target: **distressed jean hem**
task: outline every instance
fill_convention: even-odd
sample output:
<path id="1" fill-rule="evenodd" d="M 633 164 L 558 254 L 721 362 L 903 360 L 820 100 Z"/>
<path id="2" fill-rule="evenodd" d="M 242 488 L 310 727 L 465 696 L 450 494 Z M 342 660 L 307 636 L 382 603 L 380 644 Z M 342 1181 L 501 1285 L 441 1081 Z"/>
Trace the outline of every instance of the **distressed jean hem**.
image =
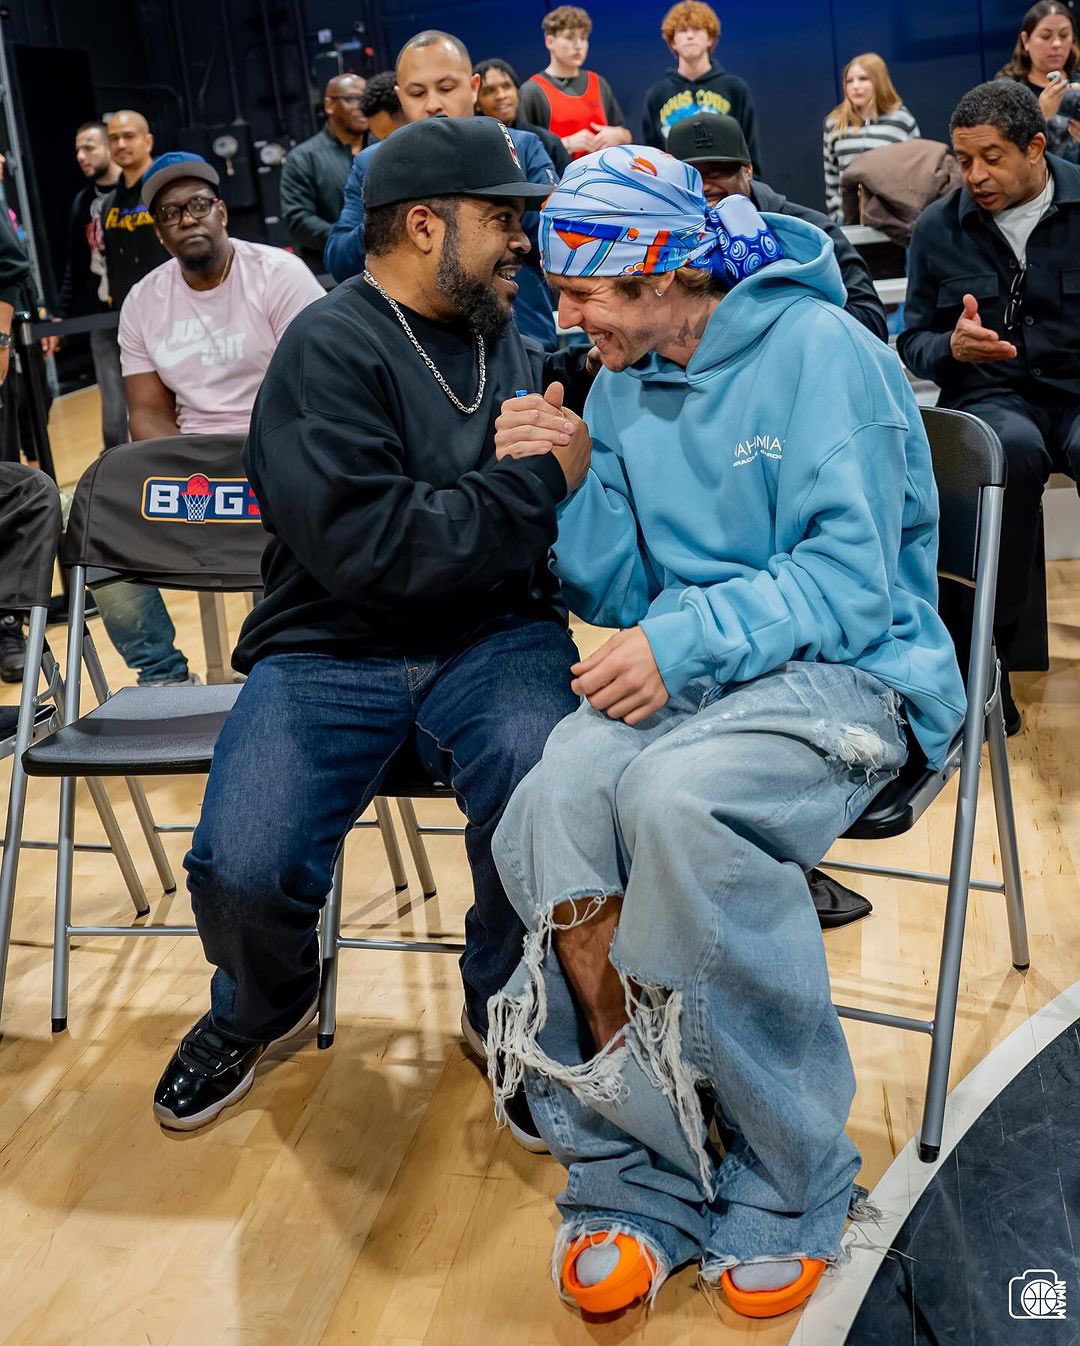
<path id="1" fill-rule="evenodd" d="M 652 1258 L 656 1267 L 648 1294 L 645 1299 L 647 1309 L 651 1310 L 662 1285 L 671 1274 L 671 1262 L 654 1239 L 644 1232 L 623 1214 L 613 1212 L 608 1216 L 596 1213 L 582 1219 L 564 1222 L 556 1235 L 551 1258 L 551 1277 L 560 1298 L 566 1303 L 576 1308 L 576 1302 L 563 1286 L 562 1267 L 568 1250 L 579 1237 L 592 1234 L 605 1234 L 605 1238 L 600 1246 L 613 1242 L 617 1235 L 622 1235 L 634 1239 L 640 1248 Z"/>

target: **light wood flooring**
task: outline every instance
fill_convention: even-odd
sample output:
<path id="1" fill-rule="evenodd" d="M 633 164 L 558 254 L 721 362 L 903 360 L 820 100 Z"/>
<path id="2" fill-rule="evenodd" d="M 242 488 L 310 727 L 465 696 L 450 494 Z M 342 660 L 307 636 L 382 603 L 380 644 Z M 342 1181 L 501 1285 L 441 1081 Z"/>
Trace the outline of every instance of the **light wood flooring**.
<path id="1" fill-rule="evenodd" d="M 636 1309 L 615 1324 L 585 1324 L 560 1305 L 546 1275 L 562 1172 L 551 1159 L 529 1156 L 493 1124 L 485 1080 L 458 1038 L 460 991 L 456 961 L 444 955 L 343 952 L 337 1043 L 323 1053 L 307 1038 L 292 1055 L 267 1058 L 248 1100 L 204 1133 L 184 1137 L 160 1131 L 149 1110 L 152 1089 L 178 1037 L 205 1008 L 207 969 L 195 939 L 84 940 L 73 954 L 70 1029 L 54 1038 L 48 1029 L 53 856 L 28 849 L 22 859 L 0 1053 L 0 1342 L 5 1346 L 514 1346 L 644 1343 L 683 1346 L 787 1342 L 794 1320 L 754 1325 L 709 1305 L 686 1270 L 666 1286 L 651 1317 Z M 1010 745 L 1032 944 L 1032 969 L 1024 976 L 1011 970 L 1004 912 L 992 895 L 972 898 L 953 1070 L 955 1082 L 1028 1015 L 1080 976 L 1080 749 L 1080 561 L 1050 566 L 1052 670 L 1015 679 L 1027 727 Z M 868 879 L 873 918 L 825 937 L 837 1000 L 929 1016 L 942 910 L 939 891 Z M 928 1047 L 924 1038 L 845 1022 L 859 1085 L 849 1130 L 865 1159 L 861 1181 L 871 1187 L 918 1126 Z M 468 873 L 459 837 L 428 839 L 440 897 L 395 896 L 377 835 L 365 831 L 348 846 L 345 913 L 355 928 L 457 934 L 469 899 Z M 71 482 L 98 448 L 96 391 L 63 398 L 52 414 L 60 477 Z M 80 854 L 76 863 L 76 920 L 127 920 L 131 907 L 110 855 Z M 948 864 L 952 790 L 910 837 L 872 848 L 876 862 L 942 869 Z M 149 780 L 148 795 L 160 821 L 195 818 L 202 778 Z M 184 895 L 162 900 L 130 808 L 109 785 L 159 919 L 189 920 Z M 31 781 L 26 836 L 55 835 L 57 791 L 49 782 Z M 181 646 L 201 666 L 199 627 L 193 598 L 169 595 Z M 995 872 L 997 851 L 988 790 L 983 790 L 975 873 Z M 80 794 L 80 837 L 102 839 L 85 794 Z M 98 645 L 115 686 L 126 674 L 102 632 Z M 421 819 L 453 822 L 453 806 L 420 802 Z M 186 839 L 173 834 L 166 845 L 178 875 Z M 601 633 L 578 627 L 581 648 L 592 649 Z M 0 802 L 6 799 L 9 763 L 1 763 Z M 232 629 L 240 619 L 240 599 L 229 599 Z M 0 686 L 0 701 L 15 702 L 17 688 Z"/>

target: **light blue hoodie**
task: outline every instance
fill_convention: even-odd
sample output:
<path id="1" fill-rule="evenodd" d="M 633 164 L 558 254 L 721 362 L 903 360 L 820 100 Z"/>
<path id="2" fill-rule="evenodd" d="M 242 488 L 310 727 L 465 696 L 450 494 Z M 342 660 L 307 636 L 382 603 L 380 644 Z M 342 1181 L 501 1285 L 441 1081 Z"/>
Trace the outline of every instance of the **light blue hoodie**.
<path id="1" fill-rule="evenodd" d="M 939 766 L 963 718 L 965 696 L 950 637 L 936 612 L 937 498 L 928 444 L 913 393 L 894 353 L 843 312 L 845 293 L 831 243 L 817 228 L 793 217 L 765 215 L 787 256 L 738 284 L 720 303 L 686 369 L 653 354 L 621 374 L 600 372 L 584 411 L 593 439 L 592 465 L 585 484 L 561 506 L 555 564 L 571 608 L 591 623 L 625 629 L 641 624 L 670 694 L 702 674 L 724 683 L 749 681 L 791 660 L 854 664 L 902 694 L 910 724 L 931 765 Z"/>

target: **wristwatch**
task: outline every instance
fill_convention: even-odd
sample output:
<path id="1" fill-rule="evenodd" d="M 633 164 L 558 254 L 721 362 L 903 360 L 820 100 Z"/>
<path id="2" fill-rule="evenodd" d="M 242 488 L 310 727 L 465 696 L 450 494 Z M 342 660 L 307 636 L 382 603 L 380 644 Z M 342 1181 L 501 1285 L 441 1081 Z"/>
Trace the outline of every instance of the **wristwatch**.
<path id="1" fill-rule="evenodd" d="M 0 332 L 0 350 L 9 348 L 12 344 L 12 334 L 9 332 Z"/>

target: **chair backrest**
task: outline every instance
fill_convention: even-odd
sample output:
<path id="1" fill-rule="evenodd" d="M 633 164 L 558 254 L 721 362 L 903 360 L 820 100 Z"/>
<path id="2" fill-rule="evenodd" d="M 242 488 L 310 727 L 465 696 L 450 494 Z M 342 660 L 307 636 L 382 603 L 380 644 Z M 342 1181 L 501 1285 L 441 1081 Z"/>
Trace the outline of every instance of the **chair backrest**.
<path id="1" fill-rule="evenodd" d="M 939 408 L 922 408 L 921 413 L 930 445 L 940 504 L 938 574 L 969 586 L 974 585 L 978 576 L 983 518 L 983 491 L 987 488 L 1004 488 L 1006 477 L 1005 455 L 996 432 L 975 416 L 961 411 Z"/>
<path id="2" fill-rule="evenodd" d="M 22 610 L 47 606 L 50 599 L 61 524 L 60 498 L 56 485 L 44 472 L 14 463 L 0 463 L 0 608 Z"/>
<path id="3" fill-rule="evenodd" d="M 144 581 L 166 588 L 229 591 L 261 588 L 260 561 L 267 540 L 258 503 L 245 476 L 242 455 L 243 439 L 238 436 L 185 435 L 116 446 L 103 453 L 84 473 L 77 486 L 60 553 L 62 565 L 103 569 L 123 578 Z"/>

